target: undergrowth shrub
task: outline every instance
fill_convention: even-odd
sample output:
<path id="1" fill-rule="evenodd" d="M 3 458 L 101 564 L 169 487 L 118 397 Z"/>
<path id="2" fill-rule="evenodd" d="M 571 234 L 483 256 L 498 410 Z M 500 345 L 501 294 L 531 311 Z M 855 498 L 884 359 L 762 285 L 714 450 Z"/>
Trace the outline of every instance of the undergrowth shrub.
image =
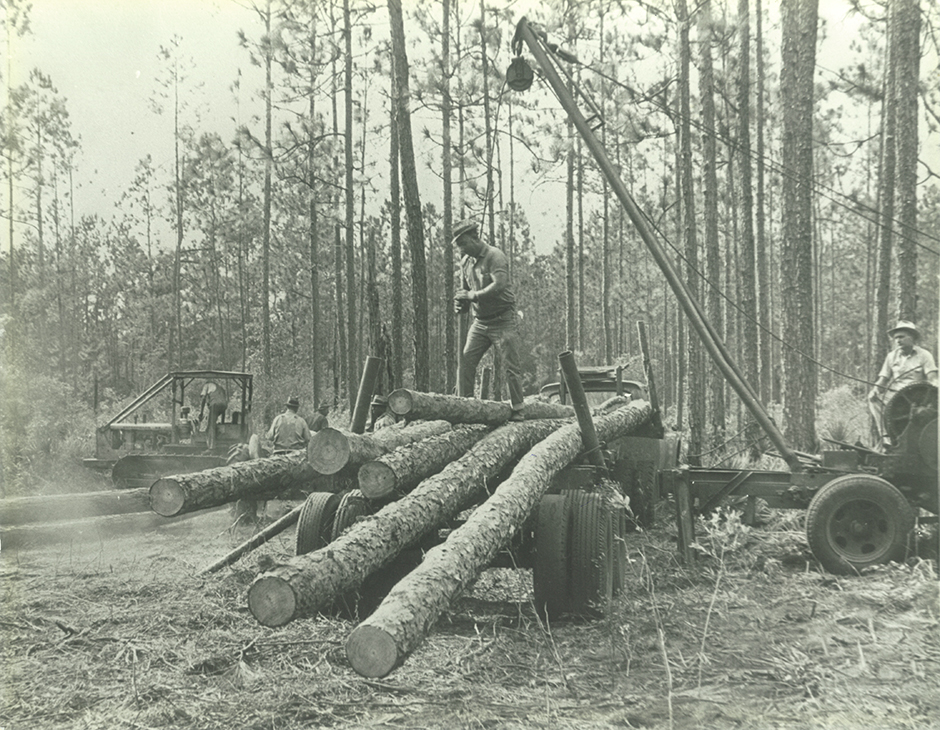
<path id="1" fill-rule="evenodd" d="M 72 395 L 70 387 L 54 378 L 5 368 L 0 371 L 0 493 L 4 496 L 21 496 L 48 492 L 71 491 L 98 484 L 100 478 L 82 467 L 81 459 L 94 453 L 94 414 L 88 406 Z"/>

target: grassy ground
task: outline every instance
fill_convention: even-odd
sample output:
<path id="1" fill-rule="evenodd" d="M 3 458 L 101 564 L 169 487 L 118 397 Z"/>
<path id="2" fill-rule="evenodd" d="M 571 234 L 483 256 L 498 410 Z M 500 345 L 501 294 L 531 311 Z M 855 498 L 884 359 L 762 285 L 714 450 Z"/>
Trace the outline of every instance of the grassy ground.
<path id="1" fill-rule="evenodd" d="M 218 574 L 200 577 L 197 572 L 243 538 L 228 533 L 228 513 L 219 511 L 142 534 L 2 551 L 0 725 L 4 730 L 44 728 L 488 728 L 940 728 L 940 639 L 936 562 L 916 559 L 849 578 L 819 573 L 811 563 L 799 523 L 801 513 L 780 511 L 766 528 L 746 529 L 733 517 L 700 526 L 700 555 L 693 570 L 677 563 L 671 524 L 629 537 L 631 581 L 606 620 L 540 622 L 531 607 L 531 574 L 525 571 L 487 570 L 470 593 L 459 600 L 405 665 L 381 681 L 363 679 L 348 666 L 343 645 L 354 623 L 325 617 L 297 621 L 279 630 L 262 627 L 248 614 L 245 591 L 258 570 L 293 551 L 292 530 Z"/>

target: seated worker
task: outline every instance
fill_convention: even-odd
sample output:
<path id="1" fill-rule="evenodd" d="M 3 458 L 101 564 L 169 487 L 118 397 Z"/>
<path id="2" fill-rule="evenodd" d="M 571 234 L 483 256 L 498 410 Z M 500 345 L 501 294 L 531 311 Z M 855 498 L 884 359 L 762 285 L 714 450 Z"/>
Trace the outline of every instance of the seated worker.
<path id="1" fill-rule="evenodd" d="M 299 400 L 292 396 L 287 401 L 285 411 L 274 418 L 266 437 L 273 442 L 275 454 L 306 448 L 311 438 L 311 432 L 306 422 L 297 412 L 299 408 Z"/>
<path id="2" fill-rule="evenodd" d="M 228 395 L 223 387 L 214 382 L 210 381 L 203 386 L 201 393 L 201 404 L 199 418 L 201 422 L 207 410 L 207 420 L 205 429 L 207 433 L 207 444 L 210 449 L 214 447 L 217 435 L 216 428 L 217 421 L 224 418 L 224 414 L 228 405 Z"/>
<path id="3" fill-rule="evenodd" d="M 938 370 L 933 355 L 927 350 L 915 344 L 920 341 L 920 333 L 911 321 L 901 320 L 887 333 L 896 346 L 887 355 L 878 377 L 868 396 L 870 412 L 874 418 L 880 445 L 886 447 L 891 445 L 884 426 L 884 412 L 886 404 L 896 392 L 908 384 L 926 381 L 936 386 L 938 378 Z"/>

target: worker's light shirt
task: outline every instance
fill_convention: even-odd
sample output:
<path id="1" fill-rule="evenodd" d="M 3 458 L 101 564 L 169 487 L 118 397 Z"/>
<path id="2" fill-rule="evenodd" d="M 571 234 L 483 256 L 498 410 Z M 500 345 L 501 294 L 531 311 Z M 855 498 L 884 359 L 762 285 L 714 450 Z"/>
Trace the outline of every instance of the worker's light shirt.
<path id="1" fill-rule="evenodd" d="M 479 257 L 463 255 L 460 266 L 464 289 L 478 292 L 491 284 L 495 274 L 502 272 L 507 278 L 507 286 L 496 294 L 491 294 L 482 300 L 472 301 L 472 311 L 476 319 L 485 323 L 498 321 L 508 317 L 511 322 L 515 319 L 515 302 L 511 287 L 508 282 L 509 270 L 508 259 L 504 253 L 496 248 L 485 244 Z"/>
<path id="2" fill-rule="evenodd" d="M 932 355 L 929 351 L 914 344 L 911 354 L 905 357 L 900 348 L 893 349 L 887 355 L 879 376 L 888 379 L 889 390 L 896 391 L 908 384 L 925 381 L 931 373 L 937 373 L 938 368 Z"/>
<path id="3" fill-rule="evenodd" d="M 275 417 L 266 437 L 273 441 L 275 450 L 279 451 L 305 448 L 309 442 L 311 434 L 306 421 L 295 412 L 288 410 Z"/>

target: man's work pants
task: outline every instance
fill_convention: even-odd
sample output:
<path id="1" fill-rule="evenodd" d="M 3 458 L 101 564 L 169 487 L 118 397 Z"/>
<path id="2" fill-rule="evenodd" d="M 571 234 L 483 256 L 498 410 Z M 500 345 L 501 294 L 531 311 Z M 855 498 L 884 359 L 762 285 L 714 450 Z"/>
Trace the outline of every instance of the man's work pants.
<path id="1" fill-rule="evenodd" d="M 512 317 L 493 324 L 485 324 L 475 319 L 470 327 L 463 353 L 459 375 L 458 394 L 464 397 L 474 397 L 476 372 L 477 366 L 488 349 L 492 346 L 500 355 L 505 369 L 506 379 L 509 388 L 512 410 L 521 410 L 523 406 L 523 393 L 521 385 L 520 348 L 520 341 L 513 312 Z"/>

